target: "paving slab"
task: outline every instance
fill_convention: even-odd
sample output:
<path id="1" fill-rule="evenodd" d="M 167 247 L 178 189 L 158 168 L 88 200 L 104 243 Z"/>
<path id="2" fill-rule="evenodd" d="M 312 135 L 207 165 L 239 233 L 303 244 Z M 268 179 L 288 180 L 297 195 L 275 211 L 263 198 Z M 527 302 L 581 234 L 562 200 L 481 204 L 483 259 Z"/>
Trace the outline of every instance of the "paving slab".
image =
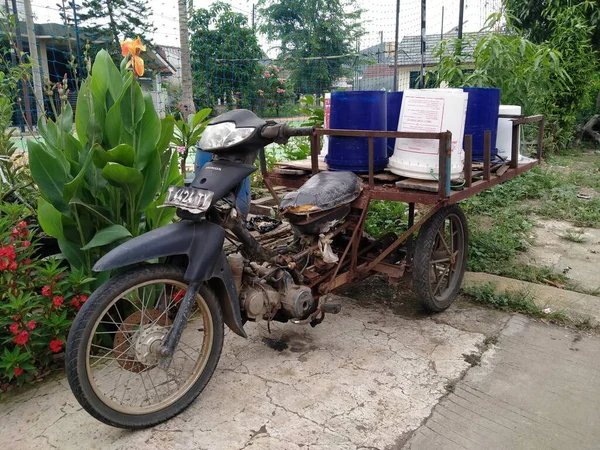
<path id="1" fill-rule="evenodd" d="M 541 449 L 598 449 L 600 440 L 600 368 L 597 363 L 600 358 L 600 337 L 531 321 L 521 316 L 514 316 L 500 335 L 496 344 L 484 354 L 480 364 L 469 370 L 464 378 L 456 384 L 454 390 L 435 407 L 432 414 L 401 448 L 408 450 L 455 449 Z"/>
<path id="2" fill-rule="evenodd" d="M 112 428 L 97 421 L 80 408 L 62 375 L 0 401 L 0 446 L 1 450 L 20 449 L 243 449 L 394 449 L 431 414 L 433 408 L 447 392 L 446 386 L 461 377 L 469 367 L 468 356 L 478 358 L 485 348 L 484 341 L 488 332 L 496 333 L 507 322 L 508 315 L 471 306 L 459 305 L 442 314 L 404 317 L 400 309 L 343 298 L 342 312 L 338 315 L 328 315 L 324 323 L 315 328 L 273 323 L 270 335 L 265 323 L 247 325 L 249 339 L 245 340 L 227 332 L 222 358 L 215 375 L 197 401 L 181 415 L 152 429 L 134 432 Z M 397 299 L 396 306 L 405 300 Z"/>

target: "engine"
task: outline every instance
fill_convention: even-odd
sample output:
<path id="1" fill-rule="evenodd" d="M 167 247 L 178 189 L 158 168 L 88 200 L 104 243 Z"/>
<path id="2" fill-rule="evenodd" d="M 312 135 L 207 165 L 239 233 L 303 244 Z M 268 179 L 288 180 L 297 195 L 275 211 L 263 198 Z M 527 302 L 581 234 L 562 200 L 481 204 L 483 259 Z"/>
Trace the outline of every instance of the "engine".
<path id="1" fill-rule="evenodd" d="M 286 321 L 290 319 L 305 319 L 316 310 L 316 304 L 311 289 L 306 286 L 301 286 L 294 283 L 292 276 L 286 271 L 276 266 L 271 266 L 266 263 L 260 265 L 254 262 L 246 263 L 241 255 L 236 253 L 228 256 L 228 261 L 231 267 L 239 294 L 242 307 L 249 319 L 257 321 L 262 319 Z"/>

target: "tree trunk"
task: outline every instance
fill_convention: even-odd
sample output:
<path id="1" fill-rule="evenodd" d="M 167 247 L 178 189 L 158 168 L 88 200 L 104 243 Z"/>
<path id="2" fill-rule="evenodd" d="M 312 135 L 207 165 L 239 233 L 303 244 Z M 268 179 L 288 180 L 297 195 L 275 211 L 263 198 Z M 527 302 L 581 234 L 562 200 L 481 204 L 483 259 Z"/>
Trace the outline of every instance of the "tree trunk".
<path id="1" fill-rule="evenodd" d="M 106 2 L 109 18 L 109 27 L 113 36 L 114 42 L 114 47 L 117 55 L 121 54 L 120 42 L 118 32 L 118 28 L 114 17 L 114 13 L 113 6 L 110 0 Z M 134 38 L 132 37 L 126 36 L 125 38 Z"/>
<path id="2" fill-rule="evenodd" d="M 187 122 L 187 117 L 191 114 L 195 114 L 196 111 L 193 99 L 192 74 L 191 69 L 189 41 L 188 19 L 187 14 L 186 0 L 178 0 L 179 20 L 180 45 L 181 49 L 181 73 L 182 95 L 180 107 L 181 115 L 183 120 Z M 181 160 L 181 172 L 185 177 L 185 159 Z"/>

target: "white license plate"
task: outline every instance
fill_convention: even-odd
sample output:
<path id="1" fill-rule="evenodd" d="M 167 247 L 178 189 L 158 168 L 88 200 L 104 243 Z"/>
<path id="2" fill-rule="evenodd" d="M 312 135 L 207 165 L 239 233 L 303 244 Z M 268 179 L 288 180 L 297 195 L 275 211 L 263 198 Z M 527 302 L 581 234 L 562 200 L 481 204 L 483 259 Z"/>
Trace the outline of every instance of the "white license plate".
<path id="1" fill-rule="evenodd" d="M 162 206 L 168 206 L 180 208 L 188 211 L 194 214 L 198 214 L 207 211 L 211 204 L 214 194 L 212 191 L 198 189 L 189 187 L 175 186 L 169 186 L 166 198 Z"/>

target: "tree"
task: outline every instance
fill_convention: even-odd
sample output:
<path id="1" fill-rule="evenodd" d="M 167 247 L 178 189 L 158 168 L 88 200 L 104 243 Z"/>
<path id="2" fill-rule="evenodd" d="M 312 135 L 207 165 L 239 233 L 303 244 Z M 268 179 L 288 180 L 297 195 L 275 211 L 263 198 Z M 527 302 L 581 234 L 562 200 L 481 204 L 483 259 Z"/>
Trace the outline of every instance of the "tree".
<path id="1" fill-rule="evenodd" d="M 120 41 L 129 38 L 140 36 L 146 44 L 152 44 L 149 35 L 156 30 L 149 18 L 153 12 L 146 2 L 138 0 L 83 0 L 81 10 L 78 14 L 82 26 L 89 35 L 104 36 L 111 40 L 111 52 L 112 56 L 120 55 Z"/>
<path id="2" fill-rule="evenodd" d="M 260 0 L 258 4 L 262 31 L 270 41 L 277 41 L 281 43 L 279 48 L 284 65 L 290 72 L 290 78 L 299 93 L 321 93 L 330 89 L 336 80 L 349 74 L 349 67 L 355 56 L 346 56 L 354 52 L 357 41 L 363 33 L 360 21 L 362 10 L 357 7 L 354 0 Z"/>
<path id="3" fill-rule="evenodd" d="M 252 108 L 258 95 L 257 82 L 259 73 L 261 73 L 259 62 L 263 55 L 253 29 L 249 27 L 245 16 L 231 11 L 231 6 L 222 2 L 215 2 L 210 8 L 196 10 L 189 25 L 193 32 L 191 39 L 191 47 L 194 89 L 194 98 L 199 105 L 213 107 L 220 98 L 231 106 L 235 103 L 243 108 Z"/>
<path id="4" fill-rule="evenodd" d="M 179 28 L 181 52 L 181 75 L 182 93 L 180 109 L 185 122 L 188 116 L 196 113 L 195 106 L 193 100 L 192 71 L 191 73 L 190 52 L 189 35 L 187 9 L 186 4 L 186 0 L 178 0 L 179 24 Z"/>

